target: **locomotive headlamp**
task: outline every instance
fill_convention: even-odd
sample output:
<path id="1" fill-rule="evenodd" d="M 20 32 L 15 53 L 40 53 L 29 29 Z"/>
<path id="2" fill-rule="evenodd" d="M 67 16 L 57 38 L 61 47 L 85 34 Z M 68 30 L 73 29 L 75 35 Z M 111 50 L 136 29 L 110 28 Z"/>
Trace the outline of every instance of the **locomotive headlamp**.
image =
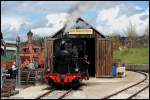
<path id="1" fill-rule="evenodd" d="M 45 71 L 50 72 L 50 68 L 49 68 Z"/>
<path id="2" fill-rule="evenodd" d="M 78 72 L 79 70 L 79 68 L 75 68 L 75 71 Z"/>
<path id="3" fill-rule="evenodd" d="M 61 43 L 61 44 L 65 44 L 65 43 L 64 39 Z"/>

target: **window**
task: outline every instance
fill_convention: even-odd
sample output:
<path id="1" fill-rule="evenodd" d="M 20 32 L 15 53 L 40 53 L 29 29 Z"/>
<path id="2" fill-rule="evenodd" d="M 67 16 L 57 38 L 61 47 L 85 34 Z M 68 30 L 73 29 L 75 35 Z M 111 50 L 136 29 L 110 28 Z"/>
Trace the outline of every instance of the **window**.
<path id="1" fill-rule="evenodd" d="M 37 53 L 39 52 L 39 48 L 34 48 L 34 52 Z"/>
<path id="2" fill-rule="evenodd" d="M 24 52 L 28 52 L 30 50 L 28 48 L 24 48 L 23 50 Z"/>

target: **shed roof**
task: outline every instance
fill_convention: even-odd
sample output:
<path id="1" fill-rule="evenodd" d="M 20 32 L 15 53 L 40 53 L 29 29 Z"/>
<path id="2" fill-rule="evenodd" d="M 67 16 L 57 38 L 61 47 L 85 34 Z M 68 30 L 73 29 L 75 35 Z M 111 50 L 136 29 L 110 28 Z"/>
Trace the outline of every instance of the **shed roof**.
<path id="1" fill-rule="evenodd" d="M 5 42 L 7 43 L 5 44 L 16 45 L 16 41 L 14 41 L 6 40 Z"/>
<path id="2" fill-rule="evenodd" d="M 102 33 L 97 30 L 92 26 L 87 23 L 86 21 L 81 18 L 79 18 L 75 21 L 81 21 L 85 23 L 86 25 L 90 26 L 90 28 L 94 30 L 94 32 L 95 30 L 97 34 L 98 33 L 101 37 L 106 38 Z M 63 27 L 50 37 L 54 38 L 57 34 L 58 35 L 62 30 L 62 33 L 65 29 L 66 25 L 66 23 Z"/>

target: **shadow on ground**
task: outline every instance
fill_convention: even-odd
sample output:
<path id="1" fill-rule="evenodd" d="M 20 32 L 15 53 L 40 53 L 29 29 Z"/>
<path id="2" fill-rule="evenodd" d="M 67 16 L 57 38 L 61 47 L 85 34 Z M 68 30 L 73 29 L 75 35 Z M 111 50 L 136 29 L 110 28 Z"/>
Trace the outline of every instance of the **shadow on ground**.
<path id="1" fill-rule="evenodd" d="M 62 86 L 49 87 L 42 89 L 45 90 L 49 90 L 53 89 L 58 90 L 68 90 L 72 88 L 71 85 L 60 85 Z M 73 88 L 73 90 L 82 90 L 81 87 L 87 85 L 85 83 L 81 83 L 77 88 Z"/>

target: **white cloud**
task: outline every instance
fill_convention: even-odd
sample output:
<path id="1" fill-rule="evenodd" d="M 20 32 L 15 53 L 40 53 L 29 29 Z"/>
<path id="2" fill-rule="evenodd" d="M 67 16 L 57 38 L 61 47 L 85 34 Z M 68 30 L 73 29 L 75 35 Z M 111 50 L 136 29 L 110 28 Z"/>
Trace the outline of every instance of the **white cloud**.
<path id="1" fill-rule="evenodd" d="M 12 36 L 9 34 L 13 34 L 19 32 L 20 36 L 26 36 L 25 31 L 31 28 L 35 35 L 36 34 L 37 34 L 41 36 L 49 36 L 59 30 L 64 25 L 65 21 L 65 16 L 67 16 L 67 13 L 63 13 L 70 9 L 71 8 L 79 2 L 71 1 L 62 1 L 64 2 L 56 1 L 58 2 L 52 1 L 54 2 L 46 1 L 34 1 L 26 2 L 22 1 L 12 2 L 8 1 L 3 4 L 4 6 L 2 10 L 1 22 L 1 26 L 2 32 L 7 33 L 7 31 L 10 38 Z M 140 35 L 144 29 L 145 25 L 147 25 L 149 21 L 149 6 L 144 12 L 144 8 L 142 8 L 133 4 L 128 5 L 130 4 L 129 3 L 118 1 L 119 2 L 109 1 L 103 1 L 97 2 L 93 1 L 93 5 L 90 6 L 95 6 L 95 11 L 99 10 L 98 11 L 97 15 L 96 22 L 92 20 L 92 24 L 93 23 L 97 23 L 93 25 L 99 30 L 104 33 L 109 34 L 107 33 L 115 32 L 122 33 L 122 30 L 124 30 L 128 24 L 130 19 L 137 27 L 137 31 L 138 31 Z M 39 15 L 39 19 L 34 19 L 34 17 Z M 90 14 L 87 16 L 87 20 L 91 17 Z M 40 14 L 44 14 L 41 17 Z M 88 10 L 87 8 L 87 14 L 88 12 L 89 8 Z"/>
<path id="2" fill-rule="evenodd" d="M 42 37 L 49 36 L 53 35 L 55 33 L 60 29 L 63 27 L 59 27 L 55 28 L 57 27 L 53 27 L 51 28 L 36 28 L 31 30 L 34 34 Z"/>
<path id="3" fill-rule="evenodd" d="M 143 10 L 141 7 L 137 6 L 134 8 L 137 10 Z"/>
<path id="4" fill-rule="evenodd" d="M 3 7 L 4 5 L 2 12 L 2 14 L 11 14 L 9 13 L 13 14 L 15 12 L 22 12 L 30 14 L 37 13 L 48 13 L 61 12 L 59 13 L 66 11 L 64 10 L 68 9 L 73 6 L 80 1 L 61 1 L 63 2 L 57 1 L 13 1 L 15 2 L 9 1 L 5 1 L 5 3 L 3 3 Z"/>
<path id="5" fill-rule="evenodd" d="M 110 22 L 117 17 L 119 10 L 119 6 L 114 7 L 116 8 L 111 8 L 107 10 L 107 9 L 100 10 L 98 13 L 98 22 L 99 20 L 104 21 L 109 21 Z"/>
<path id="6" fill-rule="evenodd" d="M 8 26 L 9 26 L 9 29 L 13 31 L 14 30 L 19 31 L 20 26 L 23 22 L 24 24 L 24 19 L 20 17 L 16 16 L 10 17 L 6 16 L 8 17 L 4 16 L 1 16 L 1 22 L 2 30 L 5 30 L 5 27 Z"/>
<path id="7" fill-rule="evenodd" d="M 24 36 L 25 35 L 21 33 L 25 30 L 21 30 L 24 28 L 23 25 L 26 24 L 26 20 L 22 17 L 16 16 L 1 16 L 1 32 L 5 34 L 3 35 L 5 40 L 9 40 L 14 41 L 16 40 L 17 33 L 22 39 L 22 35 L 24 40 L 25 39 Z"/>
<path id="8" fill-rule="evenodd" d="M 38 28 L 32 29 L 33 33 L 34 33 L 40 36 L 50 36 L 56 32 L 64 26 L 66 19 L 67 14 L 65 13 L 61 13 L 57 14 L 50 14 L 45 17 L 48 19 L 47 25 L 46 23 L 47 28 Z"/>
<path id="9" fill-rule="evenodd" d="M 52 13 L 45 16 L 46 17 L 40 20 L 42 21 L 33 21 L 29 22 L 29 21 L 17 16 L 16 18 L 16 16 L 10 17 L 6 17 L 2 16 L 1 18 L 2 22 L 1 21 L 2 32 L 6 33 L 8 32 L 7 36 L 6 35 L 6 39 L 8 36 L 10 39 L 12 35 L 13 37 L 13 34 L 18 35 L 16 34 L 20 34 L 20 36 L 26 36 L 26 34 L 31 27 L 31 31 L 32 30 L 34 34 L 36 34 L 40 36 L 49 36 L 53 34 L 63 27 L 66 20 L 67 13 Z M 9 37 L 8 35 L 9 33 Z M 42 26 L 44 27 L 41 27 Z"/>
<path id="10" fill-rule="evenodd" d="M 54 26 L 52 27 L 59 27 L 63 25 L 64 25 L 64 24 L 66 20 L 65 20 L 67 16 L 67 14 L 65 13 L 61 13 L 57 14 L 50 14 L 45 17 L 49 20 L 48 21 L 47 26 L 51 24 Z"/>
<path id="11" fill-rule="evenodd" d="M 39 36 L 49 36 L 58 29 L 52 28 L 38 28 L 30 30 L 35 34 Z"/>
<path id="12" fill-rule="evenodd" d="M 116 33 L 123 35 L 123 31 L 126 29 L 129 24 L 130 20 L 136 27 L 137 33 L 140 35 L 145 34 L 143 33 L 145 28 L 145 27 L 148 23 L 149 17 L 149 12 L 147 10 L 148 8 L 143 12 L 131 15 L 130 16 L 125 13 L 123 14 L 118 13 L 121 12 L 120 7 L 121 6 L 116 6 L 116 7 L 108 9 L 104 9 L 98 12 L 97 22 L 97 26 L 98 30 L 102 31 L 106 34 L 104 35 L 108 35 L 108 34 L 113 32 Z M 145 17 L 145 19 L 141 19 L 141 17 Z"/>

